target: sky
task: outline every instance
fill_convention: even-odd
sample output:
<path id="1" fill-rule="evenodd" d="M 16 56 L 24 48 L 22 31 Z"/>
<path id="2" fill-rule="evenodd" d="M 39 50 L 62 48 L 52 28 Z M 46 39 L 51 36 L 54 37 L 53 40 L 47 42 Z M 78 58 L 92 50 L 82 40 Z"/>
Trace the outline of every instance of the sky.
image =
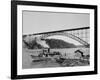
<path id="1" fill-rule="evenodd" d="M 38 33 L 47 32 L 61 30 L 76 28 L 84 27 L 88 27 L 90 25 L 90 21 L 89 18 L 90 20 L 90 15 L 85 13 L 86 14 L 78 13 L 66 13 L 68 12 L 64 13 L 56 12 L 57 13 L 53 12 L 45 12 L 41 11 L 43 12 L 37 11 L 23 11 L 23 34 L 31 34 Z"/>
<path id="2" fill-rule="evenodd" d="M 76 28 L 87 27 L 90 25 L 90 21 L 89 18 L 90 20 L 90 15 L 85 13 L 86 14 L 80 13 L 66 13 L 68 12 L 64 13 L 56 12 L 57 13 L 53 12 L 45 12 L 41 11 L 43 12 L 37 11 L 23 11 L 23 34 L 28 34 L 26 35 L 31 34 L 38 33 L 47 32 L 61 30 L 71 29 Z M 52 38 L 61 39 L 68 42 L 73 43 L 76 45 L 80 45 L 80 43 L 68 37 L 58 36 L 52 36 L 48 38 Z"/>

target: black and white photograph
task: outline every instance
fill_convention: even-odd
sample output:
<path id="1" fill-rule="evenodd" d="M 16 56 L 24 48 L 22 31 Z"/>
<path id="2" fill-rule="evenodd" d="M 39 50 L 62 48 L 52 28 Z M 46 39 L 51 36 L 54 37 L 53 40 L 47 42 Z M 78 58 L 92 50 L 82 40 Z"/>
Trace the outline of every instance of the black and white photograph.
<path id="1" fill-rule="evenodd" d="M 64 12 L 66 13 L 52 12 L 33 11 L 23 11 L 23 33 L 22 38 L 23 36 L 22 47 L 22 67 L 23 69 L 32 68 L 38 68 L 57 67 L 68 67 L 85 66 L 89 66 L 90 64 L 90 19 L 90 14 L 82 13 L 70 13 Z M 35 33 L 39 31 L 42 33 Z M 64 28 L 64 30 L 61 29 Z M 47 31 L 47 32 L 44 31 L 48 30 Z M 60 30 L 57 30 L 58 29 Z M 55 31 L 56 30 L 58 31 Z M 42 32 L 43 31 L 45 32 Z"/>
<path id="2" fill-rule="evenodd" d="M 65 76 L 80 75 L 97 74 L 97 34 L 96 36 L 97 28 L 97 6 L 95 5 L 85 5 L 73 4 L 53 3 L 24 1 L 12 1 L 11 8 L 12 18 L 12 24 L 11 28 L 12 34 L 11 42 L 12 42 L 11 63 L 11 75 L 12 79 L 33 78 L 52 77 Z"/>

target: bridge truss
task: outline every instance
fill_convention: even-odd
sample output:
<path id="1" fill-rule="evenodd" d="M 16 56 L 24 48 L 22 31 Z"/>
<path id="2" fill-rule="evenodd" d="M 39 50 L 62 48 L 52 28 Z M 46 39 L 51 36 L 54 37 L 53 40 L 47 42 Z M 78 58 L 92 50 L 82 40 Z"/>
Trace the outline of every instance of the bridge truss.
<path id="1" fill-rule="evenodd" d="M 80 28 L 70 29 L 65 30 L 55 31 L 51 32 L 47 32 L 36 34 L 33 35 L 41 35 L 41 39 L 45 39 L 50 36 L 57 35 L 61 35 L 66 36 L 75 40 L 79 42 L 85 46 L 85 47 L 89 47 L 90 45 L 90 39 L 89 41 L 90 37 L 90 27 L 84 27 Z"/>

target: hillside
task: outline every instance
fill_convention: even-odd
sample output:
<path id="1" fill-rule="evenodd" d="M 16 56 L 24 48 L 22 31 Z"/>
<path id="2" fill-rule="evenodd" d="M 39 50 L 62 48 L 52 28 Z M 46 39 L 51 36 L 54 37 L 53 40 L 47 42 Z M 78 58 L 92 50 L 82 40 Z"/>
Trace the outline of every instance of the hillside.
<path id="1" fill-rule="evenodd" d="M 51 47 L 49 48 L 74 48 L 77 47 L 73 44 L 66 42 L 62 40 L 56 39 L 46 39 L 46 43 Z"/>
<path id="2" fill-rule="evenodd" d="M 46 46 L 47 44 L 50 48 L 54 49 L 52 48 L 73 48 L 77 47 L 73 44 L 66 42 L 62 40 L 56 39 L 47 39 L 45 40 Z M 24 48 L 33 49 L 42 49 L 43 47 L 40 43 L 39 45 L 35 39 L 27 40 L 23 39 L 23 46 Z"/>

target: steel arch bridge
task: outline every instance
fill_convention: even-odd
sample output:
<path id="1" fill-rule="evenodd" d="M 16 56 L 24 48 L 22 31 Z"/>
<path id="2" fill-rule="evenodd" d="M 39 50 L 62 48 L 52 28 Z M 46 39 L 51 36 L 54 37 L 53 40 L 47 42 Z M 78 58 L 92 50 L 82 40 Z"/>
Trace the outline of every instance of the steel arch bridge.
<path id="1" fill-rule="evenodd" d="M 89 27 L 84 27 L 82 28 L 70 29 L 58 31 L 49 32 L 43 33 L 38 34 L 42 36 L 39 37 L 42 39 L 46 39 L 51 36 L 57 35 L 66 36 L 75 40 L 82 44 L 86 47 L 89 47 L 90 46 L 89 41 L 89 33 L 90 35 L 89 31 L 90 31 Z"/>

